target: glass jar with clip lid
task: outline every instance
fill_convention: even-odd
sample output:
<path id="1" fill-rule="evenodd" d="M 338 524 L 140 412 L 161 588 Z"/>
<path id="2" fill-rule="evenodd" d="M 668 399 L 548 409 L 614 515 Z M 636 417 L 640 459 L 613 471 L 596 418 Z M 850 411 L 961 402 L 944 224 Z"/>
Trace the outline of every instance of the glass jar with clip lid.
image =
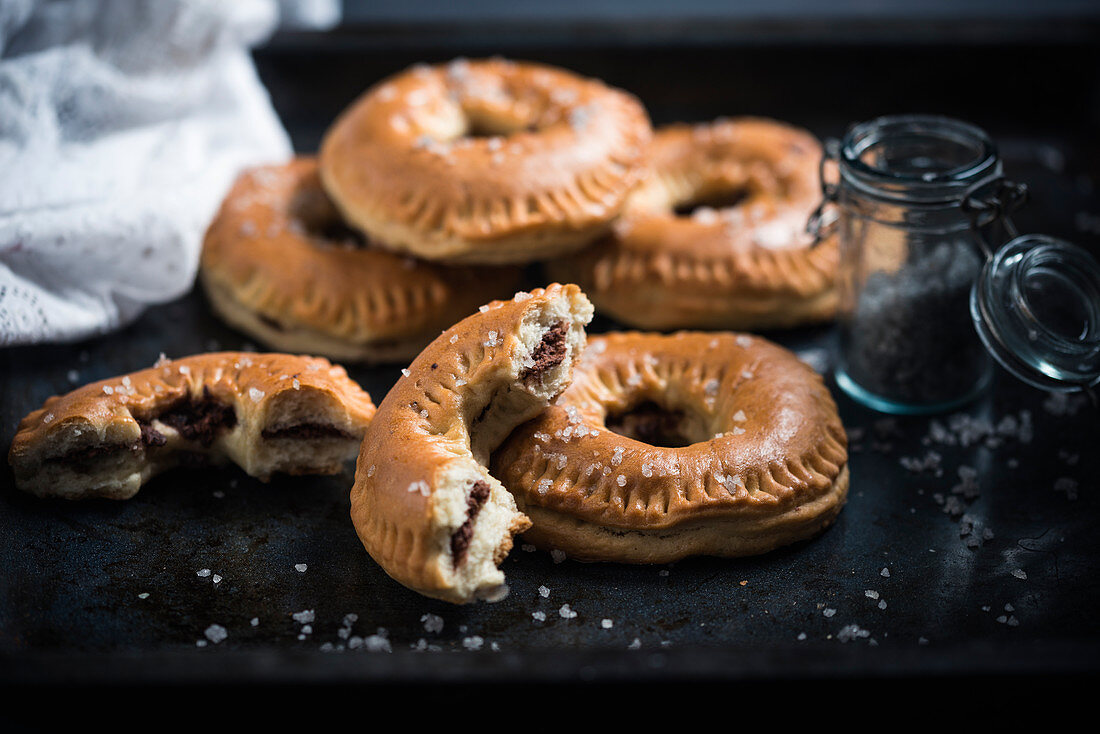
<path id="1" fill-rule="evenodd" d="M 1095 403 L 1100 378 L 1100 264 L 1085 249 L 1045 235 L 1017 235 L 1010 215 L 1027 200 L 1027 186 L 1007 180 L 995 145 L 984 131 L 967 123 L 939 116 L 906 115 L 879 118 L 852 126 L 842 140 L 827 140 L 822 165 L 823 201 L 807 225 L 818 242 L 838 230 L 841 254 L 839 277 L 840 304 L 836 383 L 857 401 L 885 413 L 940 413 L 975 398 L 991 382 L 991 356 L 1018 378 L 1046 390 L 1087 392 Z"/>

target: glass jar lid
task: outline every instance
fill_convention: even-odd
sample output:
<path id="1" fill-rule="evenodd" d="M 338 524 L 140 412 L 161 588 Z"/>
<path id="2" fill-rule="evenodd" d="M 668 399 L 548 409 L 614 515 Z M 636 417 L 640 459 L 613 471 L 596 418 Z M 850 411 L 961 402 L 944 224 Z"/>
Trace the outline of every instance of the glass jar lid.
<path id="1" fill-rule="evenodd" d="M 1021 380 L 1044 390 L 1061 391 L 1085 390 L 1095 397 L 1094 389 L 1100 382 L 1100 263 L 1087 251 L 1068 242 L 1044 235 L 1025 235 L 1014 238 L 988 259 L 973 286 L 970 298 L 971 315 L 982 342 L 999 363 Z"/>

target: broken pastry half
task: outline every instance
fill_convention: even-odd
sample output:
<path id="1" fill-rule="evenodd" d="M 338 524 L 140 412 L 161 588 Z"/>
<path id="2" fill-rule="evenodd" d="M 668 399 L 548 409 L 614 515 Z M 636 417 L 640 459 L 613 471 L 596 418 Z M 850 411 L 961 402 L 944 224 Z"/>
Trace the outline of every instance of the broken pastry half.
<path id="1" fill-rule="evenodd" d="M 352 520 L 364 547 L 392 578 L 421 594 L 456 603 L 502 599 L 507 592 L 503 573 L 498 567 L 512 547 L 513 535 L 530 527 L 530 520 L 518 510 L 514 498 L 487 469 L 490 453 L 519 425 L 540 413 L 570 382 L 574 364 L 585 345 L 585 325 L 592 319 L 593 307 L 576 285 L 554 285 L 493 303 L 444 332 L 417 357 L 386 396 L 365 435 L 359 455 L 351 501 Z"/>
<path id="2" fill-rule="evenodd" d="M 151 368 L 90 384 L 62 396 L 53 397 L 22 420 L 8 455 L 19 488 L 41 497 L 128 499 L 152 476 L 181 464 L 234 462 L 250 475 L 266 481 L 274 474 L 329 474 L 338 472 L 345 461 L 353 457 L 375 410 L 369 395 L 348 377 L 344 369 L 318 357 L 225 352 L 160 361 Z"/>

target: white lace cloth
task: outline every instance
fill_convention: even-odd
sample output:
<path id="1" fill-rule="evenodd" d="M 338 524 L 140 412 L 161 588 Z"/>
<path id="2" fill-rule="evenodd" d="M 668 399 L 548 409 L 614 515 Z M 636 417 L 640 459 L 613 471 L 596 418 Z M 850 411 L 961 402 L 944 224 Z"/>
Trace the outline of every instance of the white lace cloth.
<path id="1" fill-rule="evenodd" d="M 134 319 L 147 305 L 175 299 L 192 286 L 204 231 L 235 175 L 245 166 L 286 159 L 292 149 L 256 73 L 247 48 L 267 38 L 279 20 L 276 0 L 80 0 L 62 3 L 4 0 L 0 4 L 0 345 L 73 340 L 112 330 Z"/>

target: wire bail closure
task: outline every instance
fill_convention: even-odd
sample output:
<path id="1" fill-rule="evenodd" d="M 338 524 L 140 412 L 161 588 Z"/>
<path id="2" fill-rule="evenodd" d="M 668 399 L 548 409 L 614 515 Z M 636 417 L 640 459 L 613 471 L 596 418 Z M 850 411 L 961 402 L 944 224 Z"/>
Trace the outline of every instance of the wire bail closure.
<path id="1" fill-rule="evenodd" d="M 829 162 L 839 165 L 840 141 L 835 138 L 829 138 L 824 142 L 823 153 L 819 166 L 819 177 L 823 199 L 810 215 L 806 225 L 806 231 L 813 239 L 809 248 L 814 248 L 837 231 L 839 216 L 835 210 L 829 211 L 831 204 L 837 203 L 839 196 L 839 182 L 829 182 L 826 177 L 826 168 Z"/>
<path id="2" fill-rule="evenodd" d="M 960 207 L 970 220 L 972 229 L 987 261 L 992 258 L 995 252 L 1003 242 L 1015 239 L 1018 235 L 1018 231 L 1011 219 L 1012 215 L 1027 203 L 1030 193 L 1027 184 L 1015 182 L 1003 177 L 977 183 L 964 194 Z M 1003 229 L 1003 236 L 998 243 L 993 236 L 993 230 L 998 226 Z"/>

